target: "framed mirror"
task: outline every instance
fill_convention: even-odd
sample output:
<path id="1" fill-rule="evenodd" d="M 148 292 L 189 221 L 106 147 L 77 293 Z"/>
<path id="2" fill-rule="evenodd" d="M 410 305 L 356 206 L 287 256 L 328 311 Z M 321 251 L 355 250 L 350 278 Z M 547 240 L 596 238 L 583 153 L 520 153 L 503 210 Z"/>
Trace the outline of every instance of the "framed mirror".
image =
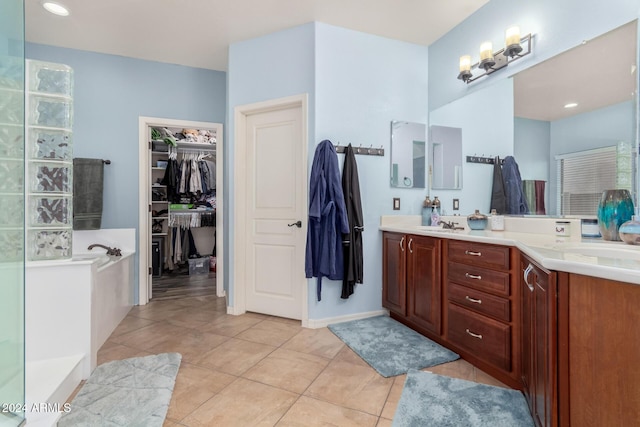
<path id="1" fill-rule="evenodd" d="M 569 215 L 596 216 L 598 202 L 603 190 L 622 187 L 632 193 L 637 207 L 637 97 L 637 20 L 626 24 L 527 69 L 513 76 L 514 96 L 514 156 L 518 162 L 522 179 L 547 183 L 544 195 L 547 215 Z M 594 58 L 607 58 L 601 65 L 594 65 Z"/>
<path id="2" fill-rule="evenodd" d="M 391 160 L 390 183 L 391 187 L 402 188 L 426 188 L 426 125 L 422 123 L 409 122 L 405 121 L 391 121 Z"/>
<path id="3" fill-rule="evenodd" d="M 462 189 L 462 128 L 432 125 L 429 134 L 429 173 L 431 177 L 431 189 Z"/>

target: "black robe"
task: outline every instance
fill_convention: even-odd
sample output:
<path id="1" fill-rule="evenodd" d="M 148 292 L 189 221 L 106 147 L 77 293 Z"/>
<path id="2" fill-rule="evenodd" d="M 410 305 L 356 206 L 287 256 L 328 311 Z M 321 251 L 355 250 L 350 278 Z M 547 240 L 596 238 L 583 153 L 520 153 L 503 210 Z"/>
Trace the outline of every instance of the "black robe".
<path id="1" fill-rule="evenodd" d="M 362 241 L 363 221 L 363 217 L 357 167 L 354 151 L 350 143 L 345 150 L 345 156 L 342 177 L 342 184 L 350 232 L 347 234 L 343 234 L 344 252 L 344 275 L 341 298 L 346 300 L 354 291 L 354 287 L 355 283 L 363 283 L 363 245 Z"/>

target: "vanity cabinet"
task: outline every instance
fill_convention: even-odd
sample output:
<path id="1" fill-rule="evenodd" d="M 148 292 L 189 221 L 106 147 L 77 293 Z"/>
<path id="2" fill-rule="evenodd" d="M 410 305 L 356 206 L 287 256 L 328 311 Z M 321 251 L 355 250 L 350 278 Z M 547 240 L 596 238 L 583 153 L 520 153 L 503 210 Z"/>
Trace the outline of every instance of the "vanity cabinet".
<path id="1" fill-rule="evenodd" d="M 406 314 L 406 245 L 407 235 L 385 232 L 383 235 L 383 270 L 382 305 L 392 312 L 404 317 Z"/>
<path id="2" fill-rule="evenodd" d="M 393 317 L 408 324 L 420 332 L 441 335 L 441 240 L 433 237 L 400 234 L 385 232 L 383 238 L 383 306 L 391 311 Z"/>
<path id="3" fill-rule="evenodd" d="M 557 403 L 557 335 L 557 273 L 548 271 L 541 267 L 525 255 L 521 255 L 520 267 L 521 275 L 521 324 L 522 328 L 521 347 L 521 380 L 523 387 L 523 391 L 536 426 L 544 427 L 558 426 Z"/>
<path id="4" fill-rule="evenodd" d="M 570 273 L 559 272 L 558 277 L 558 392 L 561 426 L 636 426 L 640 425 L 640 332 L 640 285 Z"/>
<path id="5" fill-rule="evenodd" d="M 443 271 L 445 296 L 443 303 L 444 341 L 467 359 L 485 371 L 509 385 L 519 387 L 519 343 L 518 288 L 511 285 L 516 263 L 511 258 L 515 256 L 510 247 L 473 242 L 445 239 L 444 246 L 446 254 Z"/>

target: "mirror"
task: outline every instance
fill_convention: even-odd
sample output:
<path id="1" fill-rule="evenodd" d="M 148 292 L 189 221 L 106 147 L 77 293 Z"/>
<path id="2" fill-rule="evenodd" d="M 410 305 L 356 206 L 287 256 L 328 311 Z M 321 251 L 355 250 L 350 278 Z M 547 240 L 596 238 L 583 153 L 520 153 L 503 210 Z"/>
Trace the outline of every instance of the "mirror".
<path id="1" fill-rule="evenodd" d="M 432 189 L 462 189 L 462 128 L 432 125 L 430 127 L 429 150 L 429 169 Z"/>
<path id="2" fill-rule="evenodd" d="M 404 188 L 425 188 L 426 176 L 426 125 L 421 123 L 416 123 L 404 121 L 391 121 L 391 172 L 390 179 L 391 187 Z"/>
<path id="3" fill-rule="evenodd" d="M 636 189 L 637 172 L 632 154 L 638 152 L 636 137 L 637 116 L 636 105 L 637 60 L 636 56 L 637 34 L 637 21 L 633 21 L 529 68 L 513 76 L 514 98 L 514 156 L 518 162 L 522 180 L 546 180 L 545 202 L 547 215 L 576 214 L 595 215 L 596 211 L 590 206 L 598 201 L 602 190 L 595 186 L 591 190 L 581 189 L 570 194 L 565 187 L 563 194 L 559 194 L 563 181 L 558 181 L 558 163 L 561 159 L 582 152 L 610 147 L 614 152 L 613 164 L 617 164 L 617 171 L 608 170 L 613 177 L 610 184 L 603 184 L 602 175 L 593 179 L 600 185 L 631 189 L 637 207 Z M 597 165 L 580 168 L 573 181 L 587 181 L 584 170 L 593 170 Z M 568 206 L 586 202 L 588 197 L 588 204 L 581 210 Z M 621 148 L 628 153 L 626 158 L 621 158 Z M 595 64 L 598 58 L 607 58 L 600 64 Z M 570 108 L 564 108 L 569 103 L 578 104 Z"/>

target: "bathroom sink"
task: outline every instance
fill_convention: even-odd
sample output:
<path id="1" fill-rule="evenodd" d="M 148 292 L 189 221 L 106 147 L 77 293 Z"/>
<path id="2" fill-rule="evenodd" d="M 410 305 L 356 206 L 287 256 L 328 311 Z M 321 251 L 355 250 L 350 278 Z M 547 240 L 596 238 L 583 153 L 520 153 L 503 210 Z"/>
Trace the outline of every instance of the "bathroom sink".
<path id="1" fill-rule="evenodd" d="M 447 233 L 451 233 L 455 231 L 462 231 L 460 230 L 447 229 L 439 226 L 417 226 L 416 228 L 421 231 L 429 231 Z"/>
<path id="2" fill-rule="evenodd" d="M 634 249 L 633 246 L 627 246 L 603 243 L 585 243 L 581 244 L 573 243 L 574 244 L 569 243 L 565 244 L 559 244 L 551 246 L 553 249 L 569 253 L 586 256 L 608 258 L 636 260 L 640 261 L 640 249 Z"/>

